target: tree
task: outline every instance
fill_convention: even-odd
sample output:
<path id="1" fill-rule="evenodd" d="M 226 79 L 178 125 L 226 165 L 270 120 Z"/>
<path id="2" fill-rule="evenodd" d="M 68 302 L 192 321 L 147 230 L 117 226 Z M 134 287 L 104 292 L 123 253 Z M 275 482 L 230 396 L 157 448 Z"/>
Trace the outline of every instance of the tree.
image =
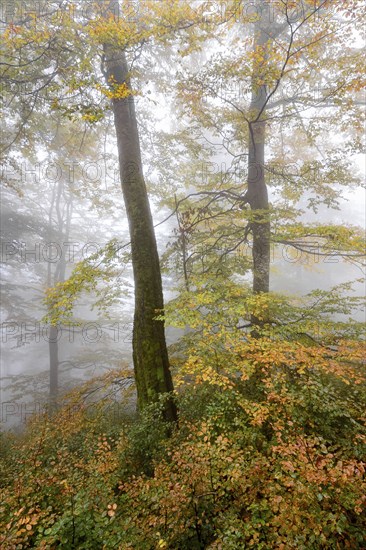
<path id="1" fill-rule="evenodd" d="M 58 110 L 71 119 L 79 114 L 86 122 L 95 123 L 104 115 L 103 110 L 95 99 L 95 88 L 111 99 L 118 144 L 121 180 L 131 234 L 132 261 L 134 270 L 136 303 L 133 344 L 133 353 L 139 404 L 141 408 L 158 398 L 159 394 L 169 392 L 173 389 L 164 334 L 164 323 L 161 318 L 163 307 L 162 286 L 158 256 L 151 215 L 143 174 L 139 139 L 128 65 L 126 50 L 130 47 L 134 56 L 144 42 L 158 32 L 153 23 L 154 10 L 148 11 L 147 21 L 139 21 L 136 17 L 129 20 L 131 7 L 128 2 L 122 3 L 126 13 L 120 12 L 118 2 L 111 2 L 105 7 L 103 1 L 94 13 L 96 21 L 86 20 L 76 11 L 75 18 L 70 18 L 71 9 L 56 5 L 55 11 L 40 13 L 38 18 L 30 17 L 16 25 L 13 20 L 5 31 L 8 49 L 3 78 L 10 85 L 19 82 L 33 81 L 42 83 L 32 95 L 32 105 L 27 109 L 19 130 L 14 139 L 23 131 L 25 123 L 29 124 L 34 110 L 39 106 L 39 94 L 46 100 L 41 109 L 49 108 Z M 103 57 L 107 89 L 97 81 L 101 74 L 95 68 L 95 58 Z M 168 400 L 165 406 L 166 419 L 173 420 L 177 417 L 173 400 Z M 68 99 L 67 95 L 74 92 L 80 87 L 76 95 L 83 102 L 77 105 Z M 79 72 L 70 76 L 77 58 L 80 64 Z M 56 54 L 57 61 L 55 66 L 51 54 Z M 70 8 L 80 7 L 76 1 Z M 35 47 L 38 55 L 32 58 Z"/>
<path id="2" fill-rule="evenodd" d="M 172 36 L 172 57 L 182 62 L 177 75 L 166 70 L 165 91 L 177 84 L 181 125 L 175 133 L 162 132 L 161 140 L 153 139 L 159 176 L 165 179 L 157 192 L 176 218 L 175 238 L 164 259 L 168 268 L 179 263 L 183 288 L 160 315 L 189 330 L 169 358 L 175 364 L 179 425 L 167 442 L 165 419 L 175 419 L 175 410 L 165 408 L 164 420 L 159 402 L 145 407 L 136 422 L 116 423 L 108 415 L 109 395 L 121 386 L 113 371 L 72 391 L 54 417 L 33 418 L 24 439 L 5 438 L 0 463 L 1 484 L 0 545 L 30 548 L 59 547 L 105 548 L 262 548 L 312 548 L 316 550 L 364 547 L 365 517 L 365 328 L 356 317 L 365 300 L 351 295 L 351 283 L 292 297 L 269 291 L 269 245 L 286 244 L 296 250 L 340 257 L 362 267 L 364 240 L 359 228 L 302 220 L 302 207 L 317 213 L 319 206 L 337 207 L 341 186 L 358 182 L 348 155 L 359 151 L 361 129 L 359 117 L 360 52 L 347 49 L 357 27 L 361 1 L 307 2 L 296 3 L 288 1 L 247 3 L 236 0 L 218 0 L 219 11 L 212 19 L 218 35 L 216 40 L 207 21 L 187 16 L 185 0 L 159 3 L 154 0 L 139 1 L 140 14 L 128 0 L 122 2 L 125 16 L 119 20 L 116 3 L 98 3 L 97 17 L 62 21 L 62 44 L 56 43 L 60 62 L 52 91 L 53 109 L 93 124 L 110 107 L 115 120 L 122 186 L 130 225 L 137 303 L 144 308 L 135 312 L 135 344 L 147 345 L 157 320 L 155 305 L 162 302 L 159 266 L 143 171 L 145 127 L 140 133 L 133 99 L 145 90 L 137 84 L 142 73 L 148 79 L 147 65 L 154 67 L 153 46 L 165 48 Z M 80 289 L 95 289 L 98 280 L 115 259 L 115 241 L 87 261 L 80 263 L 68 280 L 48 290 L 48 303 L 55 320 L 72 314 L 73 301 Z M 158 401 L 169 392 L 156 386 L 156 375 L 164 373 L 164 364 L 156 364 L 150 378 L 136 355 L 142 402 Z M 43 27 L 38 34 L 18 37 L 48 53 L 49 37 Z M 230 162 L 226 170 L 206 171 L 202 162 Z M 331 80 L 331 89 L 314 98 L 313 85 Z M 243 245 L 252 245 L 253 255 L 232 255 Z M 181 51 L 177 29 L 185 27 L 187 42 Z M 193 64 L 206 46 L 207 62 Z M 341 132 L 342 144 L 328 134 L 335 128 Z M 68 85 L 77 96 L 75 104 L 65 91 Z M 69 82 L 75 60 L 79 61 L 74 81 Z M 139 244 L 150 264 L 143 267 Z M 100 53 L 101 71 L 92 65 Z M 230 82 L 242 87 L 230 95 Z M 213 3 L 197 2 L 205 12 Z M 103 93 L 98 104 L 96 89 Z"/>
<path id="3" fill-rule="evenodd" d="M 65 378 L 66 373 L 73 375 L 78 371 L 66 372 L 77 364 L 84 368 L 92 362 L 75 349 L 82 337 L 82 329 L 61 324 L 45 326 L 40 321 L 45 311 L 45 289 L 54 287 L 67 280 L 73 266 L 81 254 L 81 243 L 95 242 L 95 234 L 91 240 L 92 213 L 89 220 L 85 220 L 85 208 L 97 210 L 100 216 L 108 214 L 113 224 L 115 213 L 103 198 L 102 181 L 98 182 L 97 190 L 90 182 L 86 183 L 82 171 L 95 157 L 103 141 L 103 136 L 97 136 L 92 130 L 85 136 L 81 124 L 63 119 L 58 112 L 49 117 L 34 116 L 32 126 L 27 132 L 27 143 L 23 148 L 12 170 L 4 170 L 4 181 L 7 185 L 2 194 L 2 201 L 4 229 L 2 233 L 2 259 L 5 269 L 2 283 L 2 318 L 5 322 L 1 329 L 9 332 L 3 337 L 4 349 L 4 363 L 10 365 L 4 387 L 7 400 L 36 400 L 40 403 L 48 400 L 52 410 L 60 401 L 60 394 L 71 382 Z M 105 269 L 103 274 L 105 282 L 115 272 L 116 262 L 112 269 Z M 109 199 L 115 199 L 119 217 L 121 205 L 109 188 Z M 23 375 L 14 375 L 21 362 L 26 366 Z M 113 351 L 109 343 L 109 367 L 113 362 Z M 104 226 L 97 238 L 106 239 Z M 90 352 L 96 357 L 96 346 L 92 344 Z M 85 326 L 85 317 L 76 321 Z M 103 298 L 108 288 L 105 283 Z M 17 341 L 16 348 L 10 344 Z M 31 369 L 32 374 L 27 373 L 27 368 Z M 30 383 L 32 376 L 36 381 Z M 48 308 L 49 317 L 52 311 Z"/>
<path id="4" fill-rule="evenodd" d="M 192 124 L 195 132 L 182 131 L 177 135 L 178 149 L 183 146 L 190 157 L 190 164 L 185 164 L 183 181 L 195 186 L 192 194 L 185 198 L 180 190 L 179 210 L 191 215 L 184 234 L 196 248 L 196 258 L 208 257 L 216 248 L 216 260 L 222 259 L 242 246 L 250 244 L 252 250 L 253 294 L 269 292 L 270 247 L 284 244 L 305 252 L 336 256 L 355 262 L 362 262 L 364 254 L 360 229 L 320 223 L 307 224 L 300 219 L 304 202 L 316 213 L 320 204 L 337 209 L 342 187 L 352 186 L 360 181 L 350 166 L 350 155 L 361 151 L 362 99 L 360 95 L 362 49 L 349 45 L 359 29 L 361 4 L 357 2 L 292 3 L 288 2 L 269 3 L 261 0 L 242 10 L 234 3 L 222 3 L 223 15 L 217 39 L 218 53 L 211 48 L 212 36 L 207 44 L 210 55 L 202 67 L 193 69 L 186 63 L 181 65 L 178 92 L 182 113 Z M 217 163 L 224 161 L 229 168 L 217 170 L 199 181 L 202 171 L 198 169 L 199 163 L 207 163 L 207 154 Z M 342 145 L 325 136 L 331 131 L 344 137 Z M 252 315 L 251 324 L 262 324 Z M 272 191 L 269 203 L 268 188 Z M 198 143 L 202 152 L 197 154 Z"/>
<path id="5" fill-rule="evenodd" d="M 157 400 L 159 395 L 172 391 L 173 387 L 164 332 L 164 322 L 156 317 L 163 313 L 164 305 L 159 260 L 153 224 L 143 172 L 138 129 L 126 55 L 123 49 L 114 47 L 112 43 L 104 43 L 105 80 L 112 90 L 123 88 L 123 97 L 112 97 L 112 103 L 118 148 L 121 183 L 130 229 L 132 259 L 135 287 L 135 309 L 133 331 L 133 356 L 139 404 L 141 408 Z M 168 420 L 176 420 L 176 412 L 174 403 L 171 399 L 167 404 L 165 413 Z"/>
<path id="6" fill-rule="evenodd" d="M 253 258 L 253 293 L 269 292 L 270 250 L 270 230 L 268 193 L 265 181 L 264 167 L 265 163 L 265 139 L 267 92 L 267 87 L 265 83 L 265 61 L 268 56 L 267 52 L 270 39 L 270 29 L 261 25 L 261 17 L 254 26 L 253 52 L 257 53 L 253 60 L 253 65 L 251 81 L 251 102 L 249 108 L 251 118 L 247 120 L 249 134 L 248 155 L 248 172 L 247 189 L 245 200 L 250 206 L 254 214 L 251 224 L 251 230 L 253 238 L 252 254 Z M 256 7 L 260 8 L 259 1 Z"/>

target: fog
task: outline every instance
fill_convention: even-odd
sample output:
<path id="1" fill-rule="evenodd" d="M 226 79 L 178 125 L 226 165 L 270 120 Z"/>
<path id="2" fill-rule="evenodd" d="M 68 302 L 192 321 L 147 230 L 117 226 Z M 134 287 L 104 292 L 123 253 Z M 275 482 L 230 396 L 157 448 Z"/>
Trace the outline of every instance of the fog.
<path id="1" fill-rule="evenodd" d="M 59 395 L 81 383 L 109 370 L 125 366 L 132 372 L 131 348 L 133 313 L 133 280 L 130 262 L 126 263 L 128 251 L 128 227 L 118 177 L 118 160 L 114 138 L 105 136 L 110 128 L 108 123 L 102 136 L 105 158 L 91 163 L 94 146 L 100 158 L 101 143 L 93 136 L 86 158 L 72 150 L 69 157 L 53 144 L 54 152 L 35 146 L 33 164 L 25 160 L 19 173 L 8 172 L 4 179 L 14 183 L 3 187 L 1 199 L 1 278 L 2 282 L 1 327 L 2 331 L 0 375 L 1 422 L 4 428 L 22 426 L 32 413 L 40 411 L 48 400 L 50 371 L 49 328 L 44 320 L 47 310 L 44 301 L 46 289 L 67 279 L 80 261 L 103 249 L 111 239 L 116 239 L 122 248 L 114 267 L 118 273 L 113 285 L 123 291 L 105 311 L 92 307 L 97 298 L 102 299 L 106 284 L 99 284 L 99 293 L 82 294 L 73 312 L 78 324 L 74 326 L 61 325 L 58 331 Z M 291 295 L 305 295 L 315 289 L 327 290 L 340 283 L 361 278 L 364 274 L 361 267 L 338 257 L 320 255 L 316 241 L 310 255 L 281 245 L 273 246 L 271 252 L 271 290 Z M 366 208 L 365 189 L 356 186 L 344 192 L 339 211 L 320 206 L 316 214 L 307 208 L 305 198 L 297 205 L 305 210 L 302 221 L 364 226 Z M 161 208 L 152 193 L 151 200 L 159 251 L 162 256 L 169 241 L 174 237 L 175 219 L 167 208 Z M 172 107 L 156 88 L 153 96 L 157 98 L 152 109 L 148 101 L 140 100 L 142 108 L 154 111 L 152 125 L 164 131 L 179 129 L 180 119 L 172 116 Z M 183 62 L 196 72 L 209 57 L 209 51 L 187 57 Z M 165 302 L 176 296 L 175 275 L 163 275 Z M 149 155 L 153 149 L 145 157 L 145 173 L 152 173 L 153 187 L 159 188 L 160 182 L 154 163 L 149 167 Z M 212 160 L 217 166 L 230 165 L 230 161 L 220 148 Z M 180 330 L 166 326 L 167 344 L 173 344 L 181 334 Z M 364 172 L 363 159 L 354 157 L 354 170 Z M 82 164 L 82 169 L 71 181 L 69 168 Z M 354 284 L 355 293 L 364 294 L 363 283 Z M 251 255 L 251 248 L 235 252 Z M 275 189 L 270 189 L 270 200 L 275 200 Z M 364 313 L 359 313 L 358 321 L 364 320 Z M 190 190 L 196 190 L 194 181 Z"/>
<path id="2" fill-rule="evenodd" d="M 49 269 L 54 271 L 61 258 L 43 247 L 51 242 L 58 243 L 61 249 L 64 241 L 56 232 L 49 241 L 46 237 L 49 228 L 25 211 L 23 200 L 12 189 L 5 189 L 2 198 L 2 282 L 1 404 L 3 428 L 21 427 L 30 415 L 41 410 L 47 401 L 49 382 L 49 329 L 42 320 L 46 312 L 43 300 Z M 92 308 L 95 295 L 84 295 L 75 309 L 75 317 L 82 320 L 79 326 L 62 326 L 59 330 L 59 388 L 60 394 L 82 382 L 109 370 L 126 365 L 132 370 L 131 347 L 133 311 L 133 280 L 130 266 L 125 267 L 121 261 L 121 276 L 118 284 L 130 284 L 129 295 L 124 296 L 110 308 L 108 318 Z M 336 258 L 318 256 L 315 245 L 313 254 L 305 254 L 285 246 L 272 247 L 271 270 L 271 290 L 291 294 L 305 294 L 317 288 L 325 290 L 339 283 L 356 279 L 363 275 L 360 267 Z M 111 236 L 116 237 L 122 243 L 128 242 L 127 224 L 121 203 L 121 215 L 113 230 L 96 221 L 94 212 L 79 204 L 79 215 L 66 242 L 73 243 L 74 256 L 70 254 L 71 245 L 62 249 L 62 259 L 66 259 L 66 276 L 70 274 L 85 250 L 86 254 L 103 247 Z M 324 222 L 364 224 L 365 196 L 363 189 L 355 189 L 338 212 L 324 208 L 318 213 Z M 157 227 L 157 238 L 161 255 L 164 250 L 175 225 L 172 218 Z M 163 276 L 165 301 L 175 296 L 175 282 L 172 276 Z M 166 329 L 168 344 L 174 343 L 182 332 L 169 325 Z M 159 210 L 154 207 L 154 221 L 159 223 L 169 216 L 168 210 Z M 362 295 L 364 289 L 362 283 L 357 283 L 354 290 Z M 79 222 L 82 218 L 85 237 L 81 239 Z M 99 228 L 98 239 L 93 229 L 97 222 Z M 307 221 L 313 221 L 310 212 Z"/>

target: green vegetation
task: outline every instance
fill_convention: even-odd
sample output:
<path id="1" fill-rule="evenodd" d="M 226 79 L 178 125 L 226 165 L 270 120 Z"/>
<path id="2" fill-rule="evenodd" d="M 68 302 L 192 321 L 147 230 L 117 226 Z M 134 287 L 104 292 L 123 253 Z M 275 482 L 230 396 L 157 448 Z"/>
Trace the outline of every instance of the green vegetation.
<path id="1" fill-rule="evenodd" d="M 366 383 L 364 326 L 359 322 L 365 300 L 352 292 L 365 268 L 364 230 L 341 217 L 329 220 L 329 213 L 362 184 L 356 166 L 364 145 L 364 49 L 359 46 L 364 12 L 362 0 L 282 1 L 202 0 L 40 1 L 24 0 L 5 12 L 3 59 L 0 71 L 6 118 L 2 151 L 7 187 L 20 193 L 15 208 L 8 197 L 8 220 L 14 222 L 4 246 L 9 262 L 6 310 L 9 341 L 19 340 L 15 329 L 29 319 L 42 319 L 49 329 L 50 410 L 29 420 L 22 434 L 1 432 L 0 471 L 0 550 L 50 549 L 225 550 L 365 550 Z M 128 392 L 131 370 L 115 369 L 66 393 L 59 383 L 60 366 L 80 367 L 69 348 L 58 342 L 58 329 L 82 325 L 76 311 L 86 293 L 95 295 L 94 305 L 103 315 L 118 304 L 117 319 L 123 317 L 121 298 L 132 283 L 120 275 L 131 261 L 135 297 L 132 336 L 135 396 Z M 107 243 L 87 257 L 80 254 L 74 267 L 45 258 L 46 269 L 24 261 L 23 280 L 36 284 L 37 297 L 24 304 L 24 284 L 16 285 L 16 248 L 26 236 L 70 245 L 74 220 L 82 229 L 87 219 L 86 197 L 99 216 L 84 238 L 98 240 L 109 223 Z M 312 270 L 319 262 L 347 264 L 353 280 L 332 287 L 329 281 L 305 295 L 300 281 L 294 279 L 296 295 L 275 293 L 270 279 L 280 262 L 286 271 L 295 261 Z M 27 166 L 31 175 L 47 153 L 49 164 L 73 166 L 56 181 L 24 177 Z M 120 348 L 114 356 L 106 341 L 98 350 L 105 368 L 122 364 Z M 175 298 L 164 304 L 161 271 L 174 281 Z M 167 349 L 164 324 L 181 329 L 185 334 Z M 81 160 L 92 160 L 98 177 L 82 179 Z M 165 252 L 160 259 L 154 228 L 164 225 Z M 126 211 L 106 186 L 119 182 Z M 153 221 L 149 193 L 162 212 L 159 221 Z M 95 348 L 87 342 L 84 364 L 94 361 Z M 123 237 L 114 219 L 128 224 L 129 237 Z M 36 213 L 40 204 L 44 219 L 37 232 Z M 17 389 L 29 391 L 28 378 Z M 32 314 L 33 301 L 44 309 Z M 137 413 L 127 409 L 136 398 Z"/>
<path id="2" fill-rule="evenodd" d="M 102 386 L 105 393 L 124 376 L 123 372 L 111 372 L 105 380 L 94 380 L 67 397 L 63 408 L 53 417 L 34 418 L 21 436 L 3 435 L 1 466 L 1 548 L 156 549 L 238 549 L 245 548 L 268 549 L 363 549 L 366 524 L 365 509 L 366 404 L 365 347 L 361 341 L 339 340 L 332 345 L 286 340 L 275 334 L 254 338 L 237 329 L 218 329 L 203 315 L 192 344 L 190 336 L 174 353 L 176 399 L 180 413 L 179 427 L 162 420 L 163 400 L 146 408 L 139 417 L 127 417 L 122 402 L 103 399 L 91 401 L 95 388 Z M 232 287 L 232 296 L 239 290 Z"/>

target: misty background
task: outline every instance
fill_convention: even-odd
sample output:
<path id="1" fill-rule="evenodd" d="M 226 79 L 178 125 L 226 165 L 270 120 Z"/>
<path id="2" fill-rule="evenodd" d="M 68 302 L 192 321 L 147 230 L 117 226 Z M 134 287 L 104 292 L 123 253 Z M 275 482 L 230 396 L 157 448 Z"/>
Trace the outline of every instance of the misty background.
<path id="1" fill-rule="evenodd" d="M 39 120 L 32 151 L 19 147 L 13 154 L 16 162 L 3 166 L 1 200 L 1 350 L 0 377 L 1 425 L 5 428 L 21 427 L 30 415 L 41 410 L 48 400 L 50 381 L 50 328 L 43 319 L 47 312 L 44 301 L 46 289 L 67 279 L 79 262 L 100 251 L 114 238 L 120 244 L 115 266 L 117 273 L 113 285 L 117 292 L 104 312 L 92 306 L 97 299 L 108 302 L 110 289 L 106 283 L 99 283 L 98 293 L 84 294 L 78 301 L 74 313 L 78 326 L 59 326 L 57 334 L 58 372 L 58 390 L 60 395 L 82 382 L 109 370 L 124 366 L 132 370 L 131 348 L 133 311 L 133 277 L 128 255 L 128 227 L 119 181 L 117 151 L 109 117 L 105 124 L 82 139 L 82 148 L 64 138 L 74 131 L 71 123 L 67 121 L 60 132 L 56 121 Z M 315 289 L 327 290 L 340 283 L 361 278 L 364 274 L 359 266 L 336 257 L 317 255 L 317 242 L 313 242 L 315 251 L 310 255 L 283 245 L 273 246 L 271 261 L 271 290 L 289 294 L 304 295 Z M 173 106 L 147 76 L 143 96 L 136 99 L 142 137 L 147 143 L 150 135 L 147 127 L 172 133 L 181 124 Z M 306 210 L 303 221 L 365 226 L 366 199 L 364 187 L 355 187 L 350 190 L 342 190 L 343 197 L 338 211 L 320 205 L 317 214 L 306 208 L 306 196 L 298 205 Z M 161 208 L 153 190 L 164 188 L 152 158 L 154 147 L 145 147 L 144 169 L 147 176 L 160 257 L 174 238 L 176 219 L 167 208 Z M 220 148 L 209 166 L 202 166 L 200 172 L 217 176 L 217 172 L 231 164 Z M 174 297 L 176 282 L 173 275 L 163 271 L 164 296 L 166 302 Z M 185 60 L 193 72 L 207 58 L 208 54 L 200 53 Z M 177 341 L 183 332 L 167 325 L 166 330 L 168 345 Z M 352 160 L 355 170 L 361 175 L 365 173 L 364 158 L 355 155 Z M 354 284 L 355 293 L 364 294 L 363 283 Z M 239 248 L 234 253 L 251 255 L 251 248 Z M 153 105 L 147 99 L 152 89 L 155 100 Z M 275 189 L 270 188 L 270 200 L 275 198 Z M 5 133 L 12 127 L 9 120 Z M 364 313 L 360 312 L 360 321 L 364 320 Z M 169 155 L 164 162 L 170 163 Z"/>

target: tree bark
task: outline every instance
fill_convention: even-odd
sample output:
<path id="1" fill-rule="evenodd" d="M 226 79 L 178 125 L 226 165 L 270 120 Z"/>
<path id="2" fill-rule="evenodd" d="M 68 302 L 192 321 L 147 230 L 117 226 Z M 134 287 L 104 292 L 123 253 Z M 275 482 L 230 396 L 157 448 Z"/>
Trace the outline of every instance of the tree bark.
<path id="1" fill-rule="evenodd" d="M 264 83 L 257 85 L 262 79 L 260 64 L 255 60 L 252 81 L 252 95 L 250 107 L 249 136 L 248 167 L 248 184 L 247 201 L 251 207 L 253 218 L 251 225 L 253 238 L 252 256 L 253 260 L 253 290 L 255 294 L 269 292 L 270 259 L 270 227 L 268 193 L 265 178 L 264 164 L 265 160 L 265 135 L 266 125 L 265 121 L 267 96 L 267 88 Z M 255 24 L 254 33 L 254 51 L 261 51 L 264 58 L 270 35 L 263 28 L 261 19 Z M 251 320 L 257 322 L 255 318 Z"/>
<path id="2" fill-rule="evenodd" d="M 49 385 L 49 403 L 52 412 L 57 407 L 58 395 L 58 369 L 59 365 L 58 346 L 58 327 L 54 326 L 50 326 L 48 337 L 49 341 L 48 343 L 49 347 L 49 365 L 50 371 Z"/>
<path id="3" fill-rule="evenodd" d="M 121 184 L 126 208 L 129 226 L 135 289 L 135 307 L 133 333 L 133 360 L 137 389 L 138 407 L 142 410 L 147 404 L 157 401 L 160 395 L 173 390 L 173 386 L 169 363 L 164 330 L 164 321 L 155 319 L 157 315 L 161 315 L 164 307 L 160 267 L 152 217 L 143 172 L 140 145 L 134 100 L 131 90 L 126 57 L 124 51 L 109 44 L 104 44 L 105 78 L 112 91 L 117 86 L 124 85 L 128 97 L 112 98 L 112 105 L 117 141 Z M 170 398 L 165 402 L 164 418 L 173 421 L 177 420 L 177 413 L 174 401 Z"/>
<path id="4" fill-rule="evenodd" d="M 51 325 L 48 337 L 49 357 L 49 403 L 51 412 L 57 409 L 58 405 L 59 383 L 59 347 L 58 343 L 59 339 L 59 331 L 61 327 Z M 52 194 L 51 204 L 49 212 L 49 227 L 51 232 L 53 221 L 54 214 L 57 218 L 59 234 L 64 234 L 65 241 L 69 242 L 70 229 L 72 217 L 72 194 L 68 199 L 66 207 L 66 211 L 63 215 L 61 205 L 61 198 L 64 191 L 64 181 L 60 180 L 54 187 Z M 52 263 L 48 262 L 48 272 L 47 279 L 48 287 L 54 286 L 56 283 L 65 281 L 66 269 L 66 260 L 63 253 L 60 259 L 55 266 L 55 270 L 52 277 Z"/>

